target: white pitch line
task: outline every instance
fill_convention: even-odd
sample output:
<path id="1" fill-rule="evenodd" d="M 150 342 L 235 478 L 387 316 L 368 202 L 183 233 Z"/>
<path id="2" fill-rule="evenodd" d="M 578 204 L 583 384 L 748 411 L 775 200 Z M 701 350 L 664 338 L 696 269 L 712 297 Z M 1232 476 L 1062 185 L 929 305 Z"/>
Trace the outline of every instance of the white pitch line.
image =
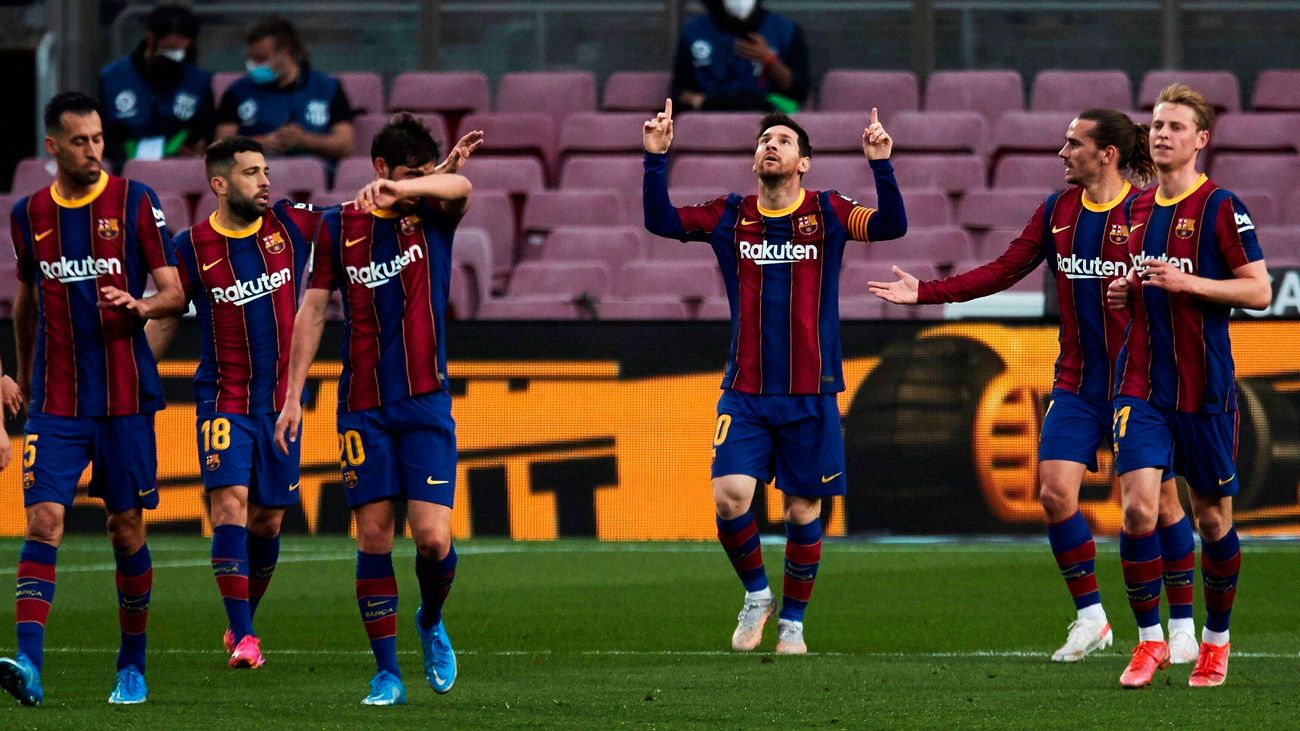
<path id="1" fill-rule="evenodd" d="M 457 650 L 457 654 L 470 656 L 523 657 L 536 656 L 671 657 L 676 656 L 699 657 L 731 657 L 742 658 L 765 655 L 770 653 L 743 653 L 721 650 L 590 650 L 558 651 L 542 649 L 538 650 L 503 650 L 491 651 Z M 1045 650 L 973 650 L 945 652 L 810 652 L 807 656 L 913 659 L 986 659 L 1009 658 L 1040 658 L 1046 663 L 1051 654 Z M 275 648 L 268 653 L 272 655 L 301 656 L 370 656 L 369 650 L 320 650 Z M 205 650 L 186 648 L 156 648 L 148 650 L 149 654 L 163 655 L 206 656 L 225 655 L 221 650 Z M 1300 659 L 1300 652 L 1287 653 L 1238 651 L 1231 654 L 1235 658 L 1270 659 Z M 90 648 L 57 647 L 44 649 L 46 653 L 87 654 L 117 654 L 118 648 Z M 1127 653 L 1101 652 L 1090 655 L 1094 657 L 1119 658 L 1126 657 Z M 416 655 L 418 651 L 400 650 L 397 654 Z"/>

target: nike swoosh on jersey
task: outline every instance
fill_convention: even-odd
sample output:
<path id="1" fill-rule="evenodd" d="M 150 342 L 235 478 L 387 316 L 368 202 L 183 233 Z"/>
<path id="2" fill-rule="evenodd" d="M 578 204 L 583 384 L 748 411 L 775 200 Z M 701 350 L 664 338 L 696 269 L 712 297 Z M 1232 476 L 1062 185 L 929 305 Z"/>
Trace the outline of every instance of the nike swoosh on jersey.
<path id="1" fill-rule="evenodd" d="M 1146 223 L 1144 222 L 1140 222 L 1142 223 L 1137 223 L 1130 226 L 1130 233 L 1138 228 L 1142 227 Z"/>
<path id="2" fill-rule="evenodd" d="M 345 247 L 351 247 L 365 240 L 366 237 L 361 237 L 356 239 L 350 239 L 345 241 Z"/>
<path id="3" fill-rule="evenodd" d="M 300 486 L 300 481 L 299 483 L 295 483 L 289 487 L 289 491 L 294 491 L 298 490 Z"/>
<path id="4" fill-rule="evenodd" d="M 752 220 L 746 219 L 742 217 L 739 225 L 745 226 L 754 224 L 759 223 L 759 220 Z"/>
<path id="5" fill-rule="evenodd" d="M 431 477 L 428 477 L 426 481 L 428 485 L 435 485 L 448 484 L 449 480 L 435 480 Z"/>
<path id="6" fill-rule="evenodd" d="M 224 260 L 224 257 L 209 263 L 202 265 L 202 270 L 206 272 L 211 269 Z"/>
<path id="7" fill-rule="evenodd" d="M 1072 225 L 1068 225 L 1061 227 L 1052 227 L 1052 233 L 1055 234 L 1062 232 L 1070 228 Z"/>
<path id="8" fill-rule="evenodd" d="M 1235 472 L 1227 478 L 1218 480 L 1218 485 L 1223 486 L 1229 484 L 1235 477 Z"/>
<path id="9" fill-rule="evenodd" d="M 155 492 L 157 488 L 156 487 L 148 490 L 138 490 L 136 494 L 140 497 L 145 497 Z"/>
<path id="10" fill-rule="evenodd" d="M 844 473 L 838 472 L 830 476 L 822 476 L 821 479 L 822 484 L 826 484 L 832 481 Z"/>
<path id="11" fill-rule="evenodd" d="M 38 242 L 42 240 L 54 232 L 52 228 L 41 233 L 33 235 L 34 240 Z"/>

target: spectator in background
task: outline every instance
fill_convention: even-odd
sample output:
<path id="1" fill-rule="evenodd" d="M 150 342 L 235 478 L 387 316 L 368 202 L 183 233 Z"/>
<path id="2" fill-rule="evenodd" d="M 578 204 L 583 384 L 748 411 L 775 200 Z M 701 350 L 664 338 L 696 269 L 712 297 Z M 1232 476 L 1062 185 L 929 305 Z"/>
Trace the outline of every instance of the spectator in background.
<path id="1" fill-rule="evenodd" d="M 306 52 L 294 27 L 284 18 L 271 16 L 251 29 L 246 38 L 247 74 L 234 82 L 222 97 L 217 114 L 217 137 L 239 134 L 252 137 L 260 142 L 268 154 L 313 154 L 333 161 L 347 156 L 353 148 L 352 109 L 342 86 L 336 78 L 312 69 Z"/>
<path id="2" fill-rule="evenodd" d="M 692 18 L 683 26 L 675 59 L 671 94 L 681 108 L 699 110 L 745 110 L 794 112 L 806 99 L 809 91 L 809 56 L 802 30 L 791 20 L 762 8 L 762 0 L 701 0 L 708 14 Z"/>
<path id="3" fill-rule="evenodd" d="M 132 53 L 105 66 L 99 74 L 99 95 L 105 114 L 106 158 L 117 167 L 131 158 L 158 159 L 171 156 L 199 154 L 210 137 L 214 121 L 214 102 L 211 86 L 211 73 L 194 66 L 199 23 L 189 8 L 175 5 L 159 5 L 147 15 L 145 35 Z"/>

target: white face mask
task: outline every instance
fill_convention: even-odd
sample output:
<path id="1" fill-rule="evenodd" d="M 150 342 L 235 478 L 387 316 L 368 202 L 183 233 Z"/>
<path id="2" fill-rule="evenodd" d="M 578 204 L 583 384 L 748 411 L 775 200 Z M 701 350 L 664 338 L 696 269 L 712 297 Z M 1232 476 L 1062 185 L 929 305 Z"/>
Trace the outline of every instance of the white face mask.
<path id="1" fill-rule="evenodd" d="M 724 9 L 730 14 L 742 20 L 747 19 L 752 13 L 757 3 L 757 0 L 723 0 Z"/>
<path id="2" fill-rule="evenodd" d="M 160 49 L 157 51 L 157 55 L 175 62 L 180 63 L 184 62 L 186 59 L 187 53 L 186 49 L 172 48 L 167 49 Z"/>

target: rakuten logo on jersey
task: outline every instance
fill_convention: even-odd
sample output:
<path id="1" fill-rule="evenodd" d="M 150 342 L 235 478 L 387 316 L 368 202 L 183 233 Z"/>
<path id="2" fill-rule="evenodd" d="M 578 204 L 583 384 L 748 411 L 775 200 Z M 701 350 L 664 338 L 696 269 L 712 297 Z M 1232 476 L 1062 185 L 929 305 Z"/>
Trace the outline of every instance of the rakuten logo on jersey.
<path id="1" fill-rule="evenodd" d="M 1195 274 L 1195 264 L 1190 258 L 1184 257 L 1170 257 L 1167 253 L 1163 253 L 1159 256 L 1148 256 L 1141 254 L 1135 255 L 1131 255 L 1131 260 L 1133 265 L 1139 272 L 1144 269 L 1147 262 L 1156 261 L 1161 261 L 1169 263 L 1185 273 L 1191 274 Z"/>
<path id="2" fill-rule="evenodd" d="M 799 261 L 818 258 L 818 250 L 815 245 L 807 244 L 795 244 L 789 241 L 782 244 L 777 244 L 768 242 L 756 243 L 741 241 L 739 245 L 739 256 L 743 259 L 750 259 L 760 266 L 774 264 L 793 263 Z"/>
<path id="3" fill-rule="evenodd" d="M 1072 255 L 1066 258 L 1057 252 L 1056 259 L 1057 269 L 1069 279 L 1093 279 L 1126 277 L 1130 271 L 1128 264 L 1122 261 L 1106 260 L 1099 258 L 1082 258 Z"/>
<path id="4" fill-rule="evenodd" d="M 399 275 L 404 268 L 419 259 L 424 259 L 424 251 L 417 245 L 413 245 L 390 261 L 381 263 L 372 262 L 365 267 L 360 268 L 349 266 L 345 268 L 349 280 L 353 283 L 363 285 L 368 288 L 375 288 L 380 286 Z"/>
<path id="5" fill-rule="evenodd" d="M 122 263 L 120 259 L 114 258 L 96 258 L 88 256 L 82 259 L 72 260 L 62 257 L 56 262 L 39 261 L 39 267 L 43 276 L 48 279 L 53 279 L 65 284 L 81 281 L 90 280 L 102 275 L 114 275 L 122 273 Z"/>
<path id="6" fill-rule="evenodd" d="M 272 293 L 292 280 L 291 270 L 287 267 L 273 273 L 265 273 L 255 280 L 251 281 L 237 280 L 235 284 L 228 287 L 216 287 L 209 289 L 214 303 L 222 304 L 227 303 L 242 307 L 249 302 L 259 299 Z"/>

